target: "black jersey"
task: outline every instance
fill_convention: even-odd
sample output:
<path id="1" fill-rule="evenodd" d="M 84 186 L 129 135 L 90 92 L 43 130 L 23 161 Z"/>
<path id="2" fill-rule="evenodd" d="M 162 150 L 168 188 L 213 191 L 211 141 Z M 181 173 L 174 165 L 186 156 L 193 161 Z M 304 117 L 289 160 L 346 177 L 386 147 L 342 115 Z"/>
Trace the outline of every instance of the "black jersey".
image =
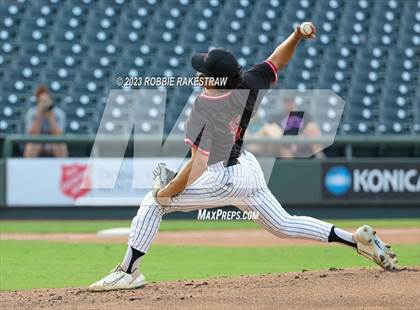
<path id="1" fill-rule="evenodd" d="M 233 90 L 228 91 L 218 96 L 209 95 L 204 92 L 198 96 L 193 105 L 192 109 L 185 126 L 185 142 L 202 153 L 209 156 L 209 165 L 222 161 L 226 161 L 229 165 L 235 162 L 240 155 L 242 150 L 243 138 L 251 117 L 256 112 L 258 108 L 264 92 L 260 90 L 266 90 L 277 81 L 277 69 L 269 60 L 252 67 L 243 74 L 242 82 Z"/>

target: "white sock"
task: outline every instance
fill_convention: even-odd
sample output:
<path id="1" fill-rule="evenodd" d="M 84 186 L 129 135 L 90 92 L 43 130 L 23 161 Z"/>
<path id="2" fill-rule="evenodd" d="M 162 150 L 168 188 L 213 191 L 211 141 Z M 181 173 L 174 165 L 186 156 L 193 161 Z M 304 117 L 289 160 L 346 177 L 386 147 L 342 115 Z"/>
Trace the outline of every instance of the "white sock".
<path id="1" fill-rule="evenodd" d="M 355 241 L 354 241 L 352 233 L 346 231 L 339 228 L 337 228 L 333 226 L 329 235 L 328 240 L 330 242 L 336 242 L 340 243 L 356 248 L 357 246 Z"/>
<path id="2" fill-rule="evenodd" d="M 140 262 L 142 257 L 145 253 L 139 251 L 129 246 L 128 246 L 126 254 L 122 263 L 121 264 L 121 268 L 126 272 L 130 274 L 137 270 L 138 270 L 138 266 Z"/>

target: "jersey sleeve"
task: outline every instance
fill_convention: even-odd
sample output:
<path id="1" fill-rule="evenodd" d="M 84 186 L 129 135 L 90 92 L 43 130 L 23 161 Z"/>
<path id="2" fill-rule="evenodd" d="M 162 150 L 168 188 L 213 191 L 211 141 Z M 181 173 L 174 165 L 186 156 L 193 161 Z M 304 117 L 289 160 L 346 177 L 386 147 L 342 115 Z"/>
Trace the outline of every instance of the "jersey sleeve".
<path id="1" fill-rule="evenodd" d="M 267 89 L 271 86 L 277 82 L 278 78 L 277 71 L 278 71 L 276 67 L 270 60 L 267 60 L 262 63 L 254 65 L 252 68 L 245 72 L 244 77 L 246 83 L 249 88 L 255 91 L 262 89 Z"/>
<path id="2" fill-rule="evenodd" d="M 197 150 L 208 157 L 210 154 L 212 137 L 211 124 L 205 117 L 205 111 L 203 111 L 199 108 L 193 105 L 193 108 L 185 126 L 185 137 L 184 142 L 188 144 L 193 148 Z"/>

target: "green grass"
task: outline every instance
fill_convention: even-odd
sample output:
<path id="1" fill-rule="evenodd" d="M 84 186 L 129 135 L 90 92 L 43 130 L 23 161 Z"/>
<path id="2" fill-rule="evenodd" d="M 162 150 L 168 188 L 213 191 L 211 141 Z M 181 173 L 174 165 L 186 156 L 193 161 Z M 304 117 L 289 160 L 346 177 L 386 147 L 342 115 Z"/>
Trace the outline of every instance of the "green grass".
<path id="1" fill-rule="evenodd" d="M 290 271 L 325 269 L 332 267 L 342 268 L 355 267 L 371 267 L 375 265 L 359 256 L 350 249 L 340 246 L 289 246 L 285 247 L 233 248 L 181 246 L 164 246 L 154 245 L 142 263 L 142 269 L 149 281 L 162 281 L 171 280 L 209 278 L 219 276 L 238 276 L 244 274 L 276 273 Z M 103 276 L 121 260 L 126 250 L 126 246 L 117 244 L 69 244 L 41 241 L 0 241 L 0 290 L 11 290 L 36 288 L 85 286 Z M 397 245 L 393 247 L 399 255 L 401 265 L 420 265 L 420 245 Z"/>
<path id="2" fill-rule="evenodd" d="M 32 220 L 26 221 L 6 221 L 0 221 L 0 233 L 24 233 L 30 232 L 49 233 L 58 232 L 62 233 L 69 232 L 95 232 L 102 229 L 121 227 L 130 227 L 131 220 L 121 221 L 103 221 L 99 220 L 89 221 L 57 221 L 59 220 L 37 221 Z M 161 225 L 160 230 L 165 231 L 194 230 L 225 229 L 254 229 L 258 227 L 253 221 L 208 221 L 186 220 L 164 220 Z M 370 219 L 348 220 L 337 220 L 329 219 L 328 221 L 333 223 L 340 227 L 355 228 L 364 224 L 368 223 L 376 228 L 404 228 L 420 227 L 420 218 L 413 218 L 411 219 Z"/>

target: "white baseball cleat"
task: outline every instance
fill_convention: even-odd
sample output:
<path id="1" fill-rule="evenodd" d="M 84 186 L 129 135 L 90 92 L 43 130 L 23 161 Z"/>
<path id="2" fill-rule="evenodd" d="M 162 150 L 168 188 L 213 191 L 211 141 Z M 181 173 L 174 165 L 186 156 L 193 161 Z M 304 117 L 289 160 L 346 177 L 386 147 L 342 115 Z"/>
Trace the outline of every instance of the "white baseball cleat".
<path id="1" fill-rule="evenodd" d="M 107 291 L 114 290 L 131 289 L 135 289 L 143 286 L 147 284 L 144 276 L 140 272 L 136 271 L 132 274 L 127 273 L 119 266 L 118 266 L 106 276 L 102 279 L 90 285 L 89 288 L 90 291 Z"/>
<path id="2" fill-rule="evenodd" d="M 357 244 L 357 249 L 358 253 L 367 258 L 371 260 L 386 270 L 396 270 L 397 264 L 397 255 L 390 250 L 391 246 L 387 245 L 378 238 L 375 231 L 368 225 L 364 225 L 359 228 L 356 231 L 353 235 L 353 238 Z"/>

